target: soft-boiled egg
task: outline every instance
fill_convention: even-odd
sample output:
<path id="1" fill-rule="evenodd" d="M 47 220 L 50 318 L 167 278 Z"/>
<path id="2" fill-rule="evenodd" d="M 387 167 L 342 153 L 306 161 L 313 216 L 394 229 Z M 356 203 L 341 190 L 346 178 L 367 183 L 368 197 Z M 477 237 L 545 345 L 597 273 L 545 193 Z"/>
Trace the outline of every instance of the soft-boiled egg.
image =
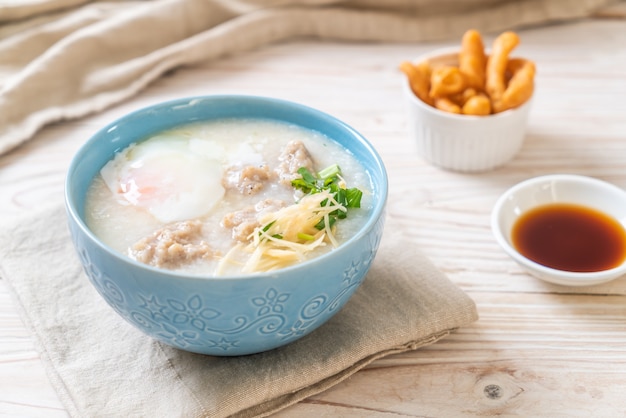
<path id="1" fill-rule="evenodd" d="M 170 136 L 159 136 L 130 146 L 117 154 L 114 159 L 105 165 L 100 173 L 108 188 L 117 196 L 120 203 L 137 207 L 146 210 L 162 222 L 173 222 L 201 217 L 209 212 L 223 196 L 225 191 L 221 183 L 223 150 L 211 143 L 201 144 L 196 140 Z"/>

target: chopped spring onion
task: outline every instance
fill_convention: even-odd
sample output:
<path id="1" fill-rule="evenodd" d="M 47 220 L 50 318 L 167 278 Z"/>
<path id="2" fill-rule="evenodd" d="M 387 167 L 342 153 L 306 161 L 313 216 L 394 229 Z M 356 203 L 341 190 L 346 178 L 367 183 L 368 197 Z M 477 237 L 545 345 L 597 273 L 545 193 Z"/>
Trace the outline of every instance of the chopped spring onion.
<path id="1" fill-rule="evenodd" d="M 220 269 L 224 268 L 227 263 L 233 263 L 237 259 L 242 260 L 242 272 L 268 271 L 286 267 L 306 258 L 306 254 L 327 243 L 335 247 L 339 245 L 334 235 L 333 228 L 337 220 L 346 218 L 349 208 L 360 208 L 362 193 L 358 188 L 347 188 L 338 165 L 334 164 L 314 174 L 304 167 L 297 171 L 302 177 L 292 181 L 293 187 L 303 192 L 304 196 L 296 203 L 272 213 L 265 214 L 260 220 L 260 224 L 249 237 L 251 241 L 247 244 L 240 243 L 223 258 Z M 246 253 L 250 256 L 243 260 L 236 256 L 236 253 Z"/>
<path id="2" fill-rule="evenodd" d="M 359 208 L 363 192 L 357 188 L 346 188 L 345 182 L 341 175 L 341 169 L 336 163 L 318 172 L 316 175 L 312 173 L 305 167 L 301 167 L 297 172 L 303 177 L 292 181 L 292 186 L 306 194 L 315 194 L 323 191 L 327 191 L 332 195 L 334 200 L 338 203 L 337 209 L 329 214 L 327 221 L 323 219 L 317 224 L 317 229 L 321 230 L 325 228 L 327 222 L 331 228 L 338 219 L 345 219 L 347 215 L 347 208 Z M 326 205 L 324 200 L 321 204 Z"/>

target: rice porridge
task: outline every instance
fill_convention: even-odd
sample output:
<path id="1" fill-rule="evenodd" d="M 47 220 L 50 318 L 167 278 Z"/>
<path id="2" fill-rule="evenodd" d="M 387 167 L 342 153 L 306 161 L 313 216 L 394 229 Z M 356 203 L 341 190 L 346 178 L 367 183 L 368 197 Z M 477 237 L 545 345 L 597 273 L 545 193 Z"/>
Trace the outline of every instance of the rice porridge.
<path id="1" fill-rule="evenodd" d="M 331 250 L 356 234 L 372 207 L 370 176 L 352 154 L 323 134 L 287 123 L 265 119 L 242 119 L 236 118 L 190 124 L 160 133 L 130 146 L 116 154 L 115 158 L 104 166 L 89 188 L 85 206 L 85 217 L 88 226 L 106 245 L 141 262 L 161 268 L 211 276 L 244 274 L 283 268 Z"/>

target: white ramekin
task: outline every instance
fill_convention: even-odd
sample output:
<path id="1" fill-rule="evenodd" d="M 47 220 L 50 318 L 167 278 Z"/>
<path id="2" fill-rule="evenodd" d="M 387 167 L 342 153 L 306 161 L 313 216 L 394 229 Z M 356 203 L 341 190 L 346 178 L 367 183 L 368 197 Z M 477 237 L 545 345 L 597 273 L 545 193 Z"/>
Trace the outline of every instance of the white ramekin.
<path id="1" fill-rule="evenodd" d="M 441 111 L 425 103 L 414 95 L 407 78 L 404 84 L 404 89 L 408 110 L 409 131 L 416 141 L 418 154 L 428 162 L 445 169 L 463 172 L 475 172 L 488 171 L 504 164 L 512 159 L 520 149 L 524 141 L 532 98 L 519 107 L 495 114 L 486 116 L 460 115 Z M 458 65 L 458 49 L 447 49 L 432 51 L 413 60 L 416 64 L 429 59 L 432 63 L 444 63 Z"/>

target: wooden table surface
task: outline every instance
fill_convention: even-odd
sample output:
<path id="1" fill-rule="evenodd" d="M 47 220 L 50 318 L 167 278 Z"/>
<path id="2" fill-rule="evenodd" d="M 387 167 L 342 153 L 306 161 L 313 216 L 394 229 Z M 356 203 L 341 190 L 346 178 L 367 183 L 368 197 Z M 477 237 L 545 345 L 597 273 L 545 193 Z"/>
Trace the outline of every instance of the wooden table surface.
<path id="1" fill-rule="evenodd" d="M 455 283 L 475 299 L 481 319 L 429 347 L 379 360 L 339 385 L 276 414 L 280 417 L 459 417 L 463 416 L 584 417 L 626 417 L 626 276 L 599 286 L 579 288 L 551 285 L 526 274 L 496 244 L 489 226 L 490 210 L 501 193 L 514 184 L 531 177 L 552 173 L 571 173 L 597 177 L 626 189 L 626 19 L 613 16 L 519 30 L 523 42 L 515 53 L 537 61 L 537 90 L 524 146 L 514 160 L 502 168 L 482 174 L 462 174 L 441 170 L 421 160 L 408 133 L 398 63 L 429 50 L 458 42 L 388 44 L 366 43 L 339 43 L 299 40 L 275 45 L 172 72 L 130 100 L 97 115 L 45 127 L 32 141 L 0 158 L 0 218 L 6 219 L 50 201 L 62 201 L 64 176 L 71 156 L 92 133 L 108 122 L 132 110 L 166 99 L 202 94 L 239 93 L 272 96 L 300 102 L 335 115 L 363 133 L 379 151 L 386 164 L 390 180 L 389 216 L 402 219 L 413 242 Z M 68 416 L 48 380 L 36 350 L 8 292 L 7 284 L 0 278 L 0 417 L 63 417 Z"/>

